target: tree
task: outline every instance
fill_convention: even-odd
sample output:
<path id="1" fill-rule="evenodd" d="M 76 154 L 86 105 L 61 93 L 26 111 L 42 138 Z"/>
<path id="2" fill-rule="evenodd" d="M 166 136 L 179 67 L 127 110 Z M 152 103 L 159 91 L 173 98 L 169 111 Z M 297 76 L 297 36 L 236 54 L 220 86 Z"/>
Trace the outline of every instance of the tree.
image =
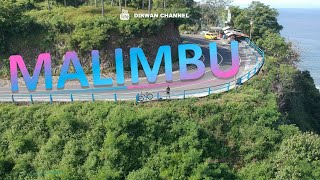
<path id="1" fill-rule="evenodd" d="M 47 0 L 48 8 L 49 11 L 51 12 L 50 0 Z"/>
<path id="2" fill-rule="evenodd" d="M 0 55 L 6 54 L 9 50 L 8 43 L 10 38 L 13 37 L 24 34 L 29 32 L 30 28 L 34 25 L 33 21 L 28 17 L 30 16 L 23 15 L 24 11 L 26 10 L 24 6 L 24 4 L 21 4 L 15 3 L 10 0 L 1 0 L 0 3 Z"/>
<path id="3" fill-rule="evenodd" d="M 202 22 L 203 20 L 205 24 L 210 25 L 216 26 L 220 26 L 222 22 L 222 20 L 220 20 L 220 16 L 221 18 L 225 12 L 225 8 L 230 2 L 230 0 L 206 0 L 202 3 L 201 7 L 202 17 Z M 178 1 L 175 3 L 183 3 L 185 7 L 186 6 L 191 6 L 189 5 L 194 2 L 189 1 Z"/>
<path id="4" fill-rule="evenodd" d="M 104 0 L 101 0 L 102 6 L 102 16 L 104 16 Z"/>
<path id="5" fill-rule="evenodd" d="M 76 7 L 85 3 L 88 3 L 92 1 L 90 0 L 91 1 L 87 0 L 57 0 L 51 1 L 53 0 L 47 0 L 51 2 L 51 3 L 54 2 L 56 4 L 60 4 L 64 6 L 72 5 L 72 6 Z"/>
<path id="6" fill-rule="evenodd" d="M 253 20 L 252 35 L 253 39 L 257 39 L 262 37 L 266 32 L 270 32 L 279 33 L 283 28 L 277 21 L 277 16 L 279 15 L 276 9 L 272 8 L 269 6 L 257 1 L 254 1 L 249 7 L 244 10 L 235 18 L 234 23 L 235 28 L 243 30 L 245 33 L 249 34 L 250 32 L 250 27 L 251 29 L 250 23 L 251 19 Z"/>
<path id="7" fill-rule="evenodd" d="M 241 170 L 240 175 L 245 179 L 306 179 L 320 179 L 320 140 L 319 136 L 312 133 L 306 133 L 302 134 L 298 133 L 284 140 L 281 144 L 278 152 L 272 155 L 266 160 L 259 163 L 252 163 L 246 167 Z"/>
<path id="8" fill-rule="evenodd" d="M 148 12 L 151 13 L 151 0 L 149 0 L 148 5 Z"/>
<path id="9" fill-rule="evenodd" d="M 234 26 L 234 22 L 235 18 L 239 16 L 244 10 L 242 9 L 238 6 L 231 6 L 230 9 L 232 16 L 230 25 L 233 26 Z"/>

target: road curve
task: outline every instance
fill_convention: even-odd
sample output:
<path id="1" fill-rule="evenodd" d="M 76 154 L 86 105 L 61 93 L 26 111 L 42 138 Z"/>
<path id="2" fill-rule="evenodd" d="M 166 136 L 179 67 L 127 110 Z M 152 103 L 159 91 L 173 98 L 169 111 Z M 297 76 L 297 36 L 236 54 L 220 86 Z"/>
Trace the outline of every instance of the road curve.
<path id="1" fill-rule="evenodd" d="M 36 92 L 30 92 L 26 90 L 26 87 L 21 87 L 19 94 L 12 94 L 10 90 L 11 89 L 0 87 L 0 101 L 9 102 L 34 102 L 39 101 L 43 102 L 56 101 L 62 102 L 79 101 L 109 100 L 113 101 L 122 100 L 136 100 L 138 94 L 148 92 L 152 94 L 154 99 L 171 99 L 193 97 L 201 97 L 213 93 L 217 93 L 229 90 L 236 86 L 235 81 L 241 77 L 243 82 L 247 80 L 258 71 L 257 63 L 262 61 L 263 59 L 256 50 L 251 47 L 246 41 L 239 44 L 239 55 L 241 60 L 239 72 L 235 77 L 228 79 L 219 79 L 213 76 L 210 67 L 208 43 L 202 36 L 192 35 L 182 35 L 183 42 L 188 43 L 197 44 L 201 46 L 203 52 L 206 69 L 205 75 L 199 79 L 191 81 L 180 81 L 180 75 L 178 71 L 173 72 L 173 82 L 167 83 L 164 74 L 159 75 L 156 84 L 148 84 L 147 79 L 145 78 L 141 78 L 139 84 L 132 85 L 130 79 L 126 79 L 124 86 L 97 88 L 91 87 L 83 90 L 80 86 L 70 85 L 66 85 L 65 90 L 59 90 L 55 89 L 51 91 L 46 91 L 43 87 L 39 87 Z M 218 56 L 221 69 L 225 70 L 231 67 L 231 56 L 230 45 L 226 44 L 221 40 L 217 40 L 218 48 Z M 165 93 L 166 86 L 170 86 L 171 90 L 170 97 Z"/>

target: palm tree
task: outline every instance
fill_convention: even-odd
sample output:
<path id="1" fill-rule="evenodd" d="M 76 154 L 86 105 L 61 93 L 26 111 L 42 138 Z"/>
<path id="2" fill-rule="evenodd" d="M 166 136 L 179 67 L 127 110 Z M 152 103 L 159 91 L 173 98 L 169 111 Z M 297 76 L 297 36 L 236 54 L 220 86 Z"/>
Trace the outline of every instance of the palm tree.
<path id="1" fill-rule="evenodd" d="M 114 2 L 114 0 L 111 0 L 111 6 L 113 6 Z"/>
<path id="2" fill-rule="evenodd" d="M 125 0 L 125 8 L 127 8 L 127 0 Z"/>
<path id="3" fill-rule="evenodd" d="M 142 0 L 142 9 L 144 9 L 144 0 Z"/>
<path id="4" fill-rule="evenodd" d="M 51 0 L 47 0 L 48 4 L 48 8 L 49 12 L 51 12 L 50 1 Z"/>
<path id="5" fill-rule="evenodd" d="M 151 0 L 149 0 L 148 12 L 150 13 L 151 11 Z"/>
<path id="6" fill-rule="evenodd" d="M 121 2 L 122 4 L 121 0 L 119 0 L 119 7 L 121 12 L 122 9 L 122 5 Z"/>
<path id="7" fill-rule="evenodd" d="M 104 0 L 101 0 L 102 6 L 102 16 L 104 16 Z"/>
<path id="8" fill-rule="evenodd" d="M 95 7 L 97 7 L 97 0 L 95 0 Z"/>

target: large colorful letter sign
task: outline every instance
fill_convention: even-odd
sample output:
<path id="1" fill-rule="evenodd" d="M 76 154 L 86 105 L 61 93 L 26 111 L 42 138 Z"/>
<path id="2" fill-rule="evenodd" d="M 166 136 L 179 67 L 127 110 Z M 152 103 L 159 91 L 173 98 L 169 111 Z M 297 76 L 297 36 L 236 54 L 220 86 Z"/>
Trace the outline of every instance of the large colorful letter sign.
<path id="1" fill-rule="evenodd" d="M 157 82 L 159 70 L 162 62 L 164 62 L 165 70 L 165 81 L 170 84 L 173 80 L 173 70 L 171 49 L 170 46 L 161 46 L 158 51 L 152 67 L 150 65 L 142 49 L 140 48 L 130 48 L 130 54 L 131 84 L 139 84 L 139 62 L 140 62 L 147 79 L 148 83 L 153 84 Z M 11 85 L 12 92 L 16 92 L 19 90 L 18 79 L 18 70 L 19 68 L 26 84 L 29 91 L 35 91 L 37 87 L 38 82 L 42 66 L 44 66 L 45 86 L 48 91 L 53 89 L 52 81 L 51 58 L 49 53 L 39 54 L 36 65 L 34 69 L 33 76 L 30 75 L 22 58 L 20 55 L 15 55 L 10 57 Z M 180 79 L 182 82 L 187 80 L 189 81 L 201 78 L 205 73 L 205 65 L 201 58 L 203 53 L 201 47 L 195 44 L 183 44 L 178 46 L 179 67 Z M 63 90 L 67 81 L 72 80 L 78 80 L 82 88 L 83 87 L 89 87 L 89 82 L 77 56 L 77 54 L 73 51 L 68 51 L 65 56 L 64 59 L 57 85 L 57 89 Z M 232 78 L 238 73 L 240 64 L 239 65 L 238 42 L 234 41 L 231 43 L 232 65 L 230 69 L 226 71 L 222 71 L 218 66 L 217 47 L 216 43 L 210 43 L 209 45 L 211 70 L 214 76 L 220 78 Z M 92 77 L 94 87 L 111 86 L 114 84 L 112 78 L 102 78 L 99 51 L 94 50 L 91 52 L 92 58 Z M 123 53 L 121 48 L 115 49 L 116 79 L 116 85 L 125 87 L 124 64 Z M 188 65 L 194 65 L 197 67 L 188 71 Z M 69 73 L 70 65 L 73 65 L 74 73 Z M 187 57 L 187 52 L 193 52 L 191 57 Z M 142 86 L 147 88 L 153 86 Z"/>
<path id="2" fill-rule="evenodd" d="M 164 58 L 165 64 L 165 69 L 166 81 L 172 81 L 172 63 L 171 50 L 170 46 L 161 46 L 158 51 L 154 64 L 152 69 L 151 69 L 145 56 L 141 48 L 131 48 L 130 53 L 131 60 L 131 65 L 132 83 L 136 84 L 137 83 L 139 82 L 138 75 L 138 60 L 139 58 L 147 78 L 149 83 L 154 83 L 156 82 L 160 67 L 162 59 Z"/>
<path id="3" fill-rule="evenodd" d="M 202 55 L 202 51 L 200 47 L 196 45 L 192 44 L 185 44 L 179 46 L 179 55 L 180 75 L 180 79 L 183 80 L 190 80 L 197 79 L 204 75 L 205 71 L 205 66 L 203 62 L 200 59 Z M 193 64 L 197 66 L 197 71 L 192 73 L 188 73 L 187 65 L 189 64 Z M 187 50 L 190 50 L 194 52 L 194 56 L 191 58 L 187 58 Z"/>
<path id="4" fill-rule="evenodd" d="M 237 41 L 232 41 L 234 42 L 231 42 L 232 63 L 232 65 L 231 69 L 225 72 L 225 71 L 220 70 L 218 63 L 217 52 L 217 47 L 216 43 L 211 43 L 209 44 L 210 54 L 210 58 L 211 70 L 213 74 L 214 75 L 219 78 L 228 78 L 233 77 L 238 73 L 240 64 L 238 48 L 239 45 Z"/>
<path id="5" fill-rule="evenodd" d="M 58 82 L 57 88 L 59 89 L 63 89 L 65 85 L 66 81 L 78 79 L 79 80 L 82 87 L 87 87 L 89 86 L 89 82 L 88 81 L 81 65 L 78 58 L 76 53 L 73 51 L 69 51 L 71 52 L 67 52 L 65 56 L 64 61 L 60 75 Z M 71 62 L 74 65 L 75 73 L 68 73 L 68 72 Z"/>
<path id="6" fill-rule="evenodd" d="M 28 89 L 28 90 L 32 91 L 36 90 L 38 81 L 42 66 L 44 65 L 45 77 L 45 85 L 47 90 L 53 89 L 52 88 L 52 75 L 51 62 L 51 58 L 49 53 L 43 53 L 38 56 L 38 59 L 35 67 L 34 70 L 33 76 L 31 77 L 27 69 L 22 57 L 19 55 L 12 56 L 8 59 L 10 59 L 10 65 L 11 83 L 11 87 L 13 92 L 15 92 L 19 90 L 18 83 L 18 67 L 19 67 L 25 82 Z"/>

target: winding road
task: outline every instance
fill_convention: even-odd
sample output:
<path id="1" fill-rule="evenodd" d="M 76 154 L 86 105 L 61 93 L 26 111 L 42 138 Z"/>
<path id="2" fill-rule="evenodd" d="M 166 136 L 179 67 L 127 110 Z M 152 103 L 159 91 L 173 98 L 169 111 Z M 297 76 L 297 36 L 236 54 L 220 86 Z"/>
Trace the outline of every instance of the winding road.
<path id="1" fill-rule="evenodd" d="M 243 82 L 247 80 L 258 71 L 257 63 L 263 60 L 260 54 L 245 41 L 241 42 L 239 45 L 239 55 L 241 60 L 239 72 L 238 72 L 237 76 L 229 79 L 219 79 L 213 76 L 210 68 L 209 53 L 209 42 L 199 35 L 182 35 L 183 42 L 197 44 L 201 46 L 203 52 L 206 69 L 205 75 L 201 79 L 190 81 L 180 81 L 180 76 L 179 71 L 173 72 L 173 82 L 169 83 L 166 82 L 164 73 L 159 75 L 156 84 L 148 84 L 147 79 L 142 77 L 138 85 L 131 85 L 131 79 L 126 79 L 124 86 L 119 86 L 99 88 L 92 87 L 85 89 L 80 88 L 80 86 L 70 85 L 66 84 L 66 88 L 63 90 L 54 89 L 50 91 L 46 91 L 43 87 L 38 87 L 37 92 L 28 92 L 26 87 L 20 87 L 20 90 L 18 94 L 12 94 L 9 88 L 0 87 L 0 101 L 7 102 L 34 102 L 39 101 L 43 102 L 56 101 L 63 102 L 78 101 L 111 100 L 109 101 L 128 100 L 136 100 L 137 94 L 143 92 L 148 92 L 153 94 L 154 99 L 172 99 L 192 97 L 200 97 L 215 93 L 223 92 L 233 88 L 236 86 L 235 81 L 241 77 Z M 230 45 L 225 43 L 224 40 L 216 40 L 218 47 L 218 56 L 221 70 L 225 70 L 231 68 L 231 56 Z M 165 91 L 168 85 L 171 89 L 170 97 L 166 95 Z"/>

